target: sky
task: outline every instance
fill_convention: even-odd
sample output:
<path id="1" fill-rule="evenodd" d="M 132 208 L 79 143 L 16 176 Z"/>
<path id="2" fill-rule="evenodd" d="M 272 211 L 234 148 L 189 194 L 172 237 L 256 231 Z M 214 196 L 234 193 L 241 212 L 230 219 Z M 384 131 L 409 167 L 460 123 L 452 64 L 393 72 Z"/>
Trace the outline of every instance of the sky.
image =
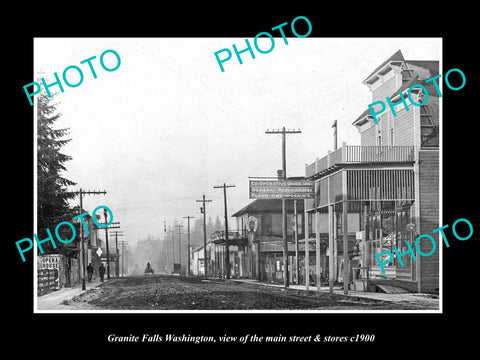
<path id="1" fill-rule="evenodd" d="M 243 65 L 234 56 L 223 64 L 225 71 L 221 71 L 214 55 L 216 51 L 236 45 L 239 50 L 245 48 L 245 38 L 36 38 L 34 42 L 34 81 L 41 70 L 47 83 L 54 82 L 54 71 L 61 77 L 65 68 L 72 65 L 82 68 L 84 79 L 78 87 L 64 86 L 64 92 L 53 97 L 61 116 L 56 128 L 69 128 L 71 140 L 61 151 L 71 157 L 64 176 L 78 184 L 70 190 L 105 190 L 107 195 L 84 196 L 84 209 L 90 212 L 99 205 L 108 205 L 124 233 L 123 239 L 134 245 L 138 240 L 150 235 L 163 237 L 163 223 L 171 224 L 176 219 L 186 224 L 185 216 L 201 217 L 198 200 L 204 195 L 213 202 L 207 204 L 207 216 L 224 218 L 223 189 L 213 189 L 214 185 L 235 184 L 227 190 L 229 216 L 252 201 L 248 197 L 248 178 L 256 176 L 274 176 L 282 166 L 281 135 L 264 134 L 267 129 L 301 129 L 301 134 L 287 135 L 287 176 L 304 176 L 305 166 L 333 149 L 333 121 L 338 120 L 338 144 L 360 145 L 360 135 L 351 123 L 366 109 L 371 100 L 371 92 L 362 82 L 374 69 L 399 49 L 407 60 L 442 60 L 442 42 L 440 38 L 288 38 L 288 45 L 276 37 L 274 49 L 269 54 L 260 54 L 254 49 L 255 59 L 247 52 L 242 54 Z M 122 60 L 118 70 L 107 72 L 100 66 L 99 57 L 106 50 L 115 50 Z M 91 57 L 98 78 L 93 78 L 88 66 L 79 62 Z M 109 53 L 104 56 L 106 66 L 113 67 L 116 63 L 115 57 Z M 266 37 L 258 44 L 263 50 L 270 46 Z M 76 83 L 75 71 L 68 71 L 68 80 Z M 233 219 L 228 223 L 235 228 Z"/>

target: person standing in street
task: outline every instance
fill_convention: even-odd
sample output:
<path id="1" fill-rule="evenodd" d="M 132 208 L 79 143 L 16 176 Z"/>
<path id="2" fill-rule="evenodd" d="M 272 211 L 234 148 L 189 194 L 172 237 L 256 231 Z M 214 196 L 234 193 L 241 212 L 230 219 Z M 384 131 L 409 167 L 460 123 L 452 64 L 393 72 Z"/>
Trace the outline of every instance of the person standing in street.
<path id="1" fill-rule="evenodd" d="M 92 264 L 90 262 L 88 266 L 87 266 L 88 282 L 91 282 L 93 274 L 94 269 L 93 268 Z"/>
<path id="2" fill-rule="evenodd" d="M 102 262 L 99 268 L 100 280 L 102 282 L 104 281 L 104 277 L 105 271 L 106 270 L 103 263 Z"/>

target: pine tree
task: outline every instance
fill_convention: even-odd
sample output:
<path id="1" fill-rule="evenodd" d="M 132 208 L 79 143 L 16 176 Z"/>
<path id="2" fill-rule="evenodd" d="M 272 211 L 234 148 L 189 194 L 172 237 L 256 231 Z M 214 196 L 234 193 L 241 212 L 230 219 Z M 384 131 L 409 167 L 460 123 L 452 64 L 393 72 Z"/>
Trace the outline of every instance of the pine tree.
<path id="1" fill-rule="evenodd" d="M 214 231 L 220 231 L 224 230 L 224 226 L 218 215 L 217 215 L 215 220 L 214 227 Z"/>
<path id="2" fill-rule="evenodd" d="M 61 175 L 66 170 L 65 163 L 72 158 L 60 152 L 61 148 L 72 139 L 63 139 L 68 133 L 68 128 L 54 129 L 55 122 L 60 118 L 61 114 L 57 112 L 57 107 L 44 92 L 36 97 L 38 102 L 37 113 L 37 216 L 37 236 L 41 239 L 45 239 L 48 235 L 45 229 L 49 229 L 55 239 L 54 231 L 57 224 L 63 221 L 71 221 L 76 214 L 67 201 L 76 195 L 67 191 L 67 187 L 76 184 Z M 55 241 L 57 245 L 56 252 L 50 242 L 43 243 L 42 247 L 45 253 L 57 252 L 64 253 L 73 246 L 66 246 L 62 243 Z M 59 235 L 64 239 L 70 239 L 72 234 L 69 228 L 64 226 L 59 229 Z"/>

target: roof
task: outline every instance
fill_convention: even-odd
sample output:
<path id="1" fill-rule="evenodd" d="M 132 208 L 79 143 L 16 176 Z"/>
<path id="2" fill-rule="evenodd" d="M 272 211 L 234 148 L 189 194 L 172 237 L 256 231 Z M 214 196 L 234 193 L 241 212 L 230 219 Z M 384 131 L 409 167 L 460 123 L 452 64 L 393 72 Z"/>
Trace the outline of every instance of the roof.
<path id="1" fill-rule="evenodd" d="M 351 123 L 354 125 L 361 125 L 359 121 L 365 118 L 370 115 L 371 117 L 370 109 L 367 108 L 367 109 Z"/>
<path id="2" fill-rule="evenodd" d="M 406 65 L 412 65 L 419 68 L 427 69 L 429 73 L 430 74 L 425 74 L 425 77 L 433 77 L 439 74 L 439 61 L 435 60 L 406 60 L 404 61 L 408 64 Z"/>
<path id="3" fill-rule="evenodd" d="M 417 74 L 409 80 L 403 83 L 401 87 L 393 92 L 389 97 L 392 101 L 398 96 L 400 92 L 403 92 L 412 86 L 418 84 L 423 85 L 427 90 L 429 94 L 437 94 L 435 86 L 433 82 L 426 83 L 425 80 L 429 79 L 437 75 L 438 76 L 439 62 L 435 60 L 404 60 L 408 64 L 414 65 L 427 70 L 423 79 Z M 352 125 L 360 125 L 362 124 L 361 120 L 366 118 L 370 114 L 370 110 L 366 109 L 365 111 L 352 122 Z M 385 65 L 389 60 L 379 67 L 376 71 Z M 370 77 L 376 72 L 374 72 L 368 77 Z"/>
<path id="4" fill-rule="evenodd" d="M 401 61 L 401 62 L 405 61 L 405 60 L 402 53 L 400 49 L 396 52 L 386 60 L 371 73 L 363 82 L 365 82 L 371 77 L 388 64 L 395 61 Z"/>
<path id="5" fill-rule="evenodd" d="M 257 199 L 252 202 L 232 215 L 232 217 L 237 217 L 247 213 L 282 213 L 282 199 Z M 293 212 L 293 201 L 287 201 L 287 212 Z M 297 213 L 303 212 L 303 201 L 299 201 L 297 204 Z"/>

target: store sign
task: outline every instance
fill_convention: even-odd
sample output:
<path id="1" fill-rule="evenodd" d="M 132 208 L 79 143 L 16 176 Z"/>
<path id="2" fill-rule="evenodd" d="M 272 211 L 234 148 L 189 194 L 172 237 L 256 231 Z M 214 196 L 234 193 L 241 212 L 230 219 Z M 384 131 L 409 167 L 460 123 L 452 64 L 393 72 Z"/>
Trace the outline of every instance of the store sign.
<path id="1" fill-rule="evenodd" d="M 314 188 L 314 182 L 306 180 L 250 180 L 249 185 L 250 199 L 309 199 L 314 198 L 315 193 Z"/>

